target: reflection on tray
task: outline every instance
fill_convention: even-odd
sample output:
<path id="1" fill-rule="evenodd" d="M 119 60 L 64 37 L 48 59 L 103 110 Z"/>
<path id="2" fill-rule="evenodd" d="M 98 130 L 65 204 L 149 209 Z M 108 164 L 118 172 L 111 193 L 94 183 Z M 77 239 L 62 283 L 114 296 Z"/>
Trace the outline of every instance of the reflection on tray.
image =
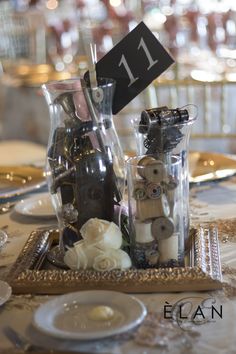
<path id="1" fill-rule="evenodd" d="M 0 198 L 9 198 L 17 196 L 32 191 L 41 187 L 46 183 L 44 171 L 40 168 L 28 166 L 0 166 Z"/>
<path id="2" fill-rule="evenodd" d="M 213 227 L 209 229 L 200 227 L 198 228 L 192 228 L 190 235 L 191 243 L 186 259 L 185 267 L 168 268 L 148 269 L 113 270 L 102 272 L 91 270 L 69 270 L 59 269 L 49 264 L 47 260 L 47 253 L 58 240 L 58 233 L 56 230 L 46 231 L 36 231 L 32 233 L 12 269 L 9 274 L 8 281 L 11 285 L 14 293 L 58 294 L 82 290 L 113 290 L 125 292 L 140 293 L 177 291 L 197 291 L 218 289 L 222 287 L 222 282 L 221 269 L 219 255 L 218 236 L 217 229 Z"/>

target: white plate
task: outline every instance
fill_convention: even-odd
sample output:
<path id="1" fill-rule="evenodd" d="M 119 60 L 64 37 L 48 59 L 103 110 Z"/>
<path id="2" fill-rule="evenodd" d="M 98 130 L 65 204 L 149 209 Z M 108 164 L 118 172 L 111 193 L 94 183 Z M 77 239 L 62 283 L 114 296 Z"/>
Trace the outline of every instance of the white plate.
<path id="1" fill-rule="evenodd" d="M 9 285 L 9 284 L 5 282 L 0 280 L 0 306 L 4 304 L 10 297 L 12 293 L 12 289 Z"/>
<path id="2" fill-rule="evenodd" d="M 15 205 L 15 211 L 20 214 L 27 216 L 30 216 L 40 218 L 51 218 L 56 217 L 54 209 L 52 204 L 50 195 L 47 193 L 42 193 L 26 199 L 22 200 Z"/>
<path id="3" fill-rule="evenodd" d="M 97 339 L 106 337 L 125 332 L 131 329 L 141 323 L 146 315 L 146 309 L 142 302 L 133 296 L 113 291 L 95 291 L 82 291 L 60 296 L 40 306 L 34 314 L 34 324 L 40 331 L 58 338 L 81 340 Z M 111 307 L 114 311 L 115 315 L 111 320 L 99 321 L 93 321 L 88 318 L 88 313 L 94 306 L 103 305 Z"/>

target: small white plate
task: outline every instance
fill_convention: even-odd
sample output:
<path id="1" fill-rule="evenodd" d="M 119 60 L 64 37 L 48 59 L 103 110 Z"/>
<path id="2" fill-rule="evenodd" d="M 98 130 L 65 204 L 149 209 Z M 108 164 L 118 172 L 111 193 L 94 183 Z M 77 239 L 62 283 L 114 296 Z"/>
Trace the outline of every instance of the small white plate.
<path id="1" fill-rule="evenodd" d="M 52 204 L 50 195 L 47 193 L 42 193 L 23 200 L 22 200 L 15 205 L 15 211 L 18 213 L 26 216 L 30 216 L 40 218 L 55 218 L 55 212 Z"/>
<path id="2" fill-rule="evenodd" d="M 4 304 L 10 297 L 12 293 L 12 289 L 9 285 L 9 284 L 5 282 L 0 280 L 0 306 Z"/>
<path id="3" fill-rule="evenodd" d="M 34 324 L 36 328 L 45 333 L 53 336 L 59 338 L 79 340 L 86 340 L 103 338 L 125 332 L 140 324 L 146 315 L 146 309 L 143 303 L 133 296 L 113 291 L 95 291 L 81 291 L 60 296 L 40 306 L 36 311 L 34 315 Z M 110 306 L 114 312 L 114 318 L 102 321 L 89 319 L 88 314 L 91 309 L 99 305 Z"/>

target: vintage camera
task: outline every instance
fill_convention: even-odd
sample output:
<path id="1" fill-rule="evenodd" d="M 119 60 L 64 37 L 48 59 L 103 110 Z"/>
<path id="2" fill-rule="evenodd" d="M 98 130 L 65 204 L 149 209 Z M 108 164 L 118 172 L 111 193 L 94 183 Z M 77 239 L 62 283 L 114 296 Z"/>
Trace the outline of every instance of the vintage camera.
<path id="1" fill-rule="evenodd" d="M 166 153 L 172 150 L 179 144 L 183 137 L 179 124 L 183 123 L 189 120 L 189 114 L 187 110 L 178 108 L 174 109 L 170 109 L 166 106 L 162 107 L 146 110 L 141 113 L 141 117 L 139 125 L 139 132 L 142 134 L 146 134 L 146 137 L 144 141 L 144 145 L 147 150 L 146 154 Z"/>
<path id="2" fill-rule="evenodd" d="M 189 120 L 189 114 L 187 110 L 185 109 L 180 109 L 178 108 L 174 109 L 170 109 L 166 106 L 145 110 L 141 113 L 141 119 L 139 125 L 139 132 L 143 134 L 147 133 L 150 128 L 152 124 L 157 125 L 157 123 L 159 127 L 172 126 Z"/>

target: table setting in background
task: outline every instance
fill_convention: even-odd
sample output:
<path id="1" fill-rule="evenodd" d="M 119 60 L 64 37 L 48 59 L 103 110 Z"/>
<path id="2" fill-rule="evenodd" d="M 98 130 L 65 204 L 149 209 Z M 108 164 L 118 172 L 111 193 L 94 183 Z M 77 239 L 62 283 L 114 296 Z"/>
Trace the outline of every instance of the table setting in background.
<path id="1" fill-rule="evenodd" d="M 95 44 L 90 43 L 89 70 L 80 78 L 49 82 L 41 87 L 50 111 L 51 127 L 47 148 L 37 144 L 21 141 L 0 141 L 0 349 L 6 353 L 28 352 L 131 353 L 235 353 L 236 278 L 236 214 L 236 156 L 207 152 L 189 151 L 190 129 L 197 119 L 197 107 L 188 102 L 182 107 L 145 107 L 138 113 L 133 125 L 134 150 L 123 153 L 111 115 L 118 113 L 173 63 L 173 59 L 145 24 L 142 22 L 97 63 Z"/>

